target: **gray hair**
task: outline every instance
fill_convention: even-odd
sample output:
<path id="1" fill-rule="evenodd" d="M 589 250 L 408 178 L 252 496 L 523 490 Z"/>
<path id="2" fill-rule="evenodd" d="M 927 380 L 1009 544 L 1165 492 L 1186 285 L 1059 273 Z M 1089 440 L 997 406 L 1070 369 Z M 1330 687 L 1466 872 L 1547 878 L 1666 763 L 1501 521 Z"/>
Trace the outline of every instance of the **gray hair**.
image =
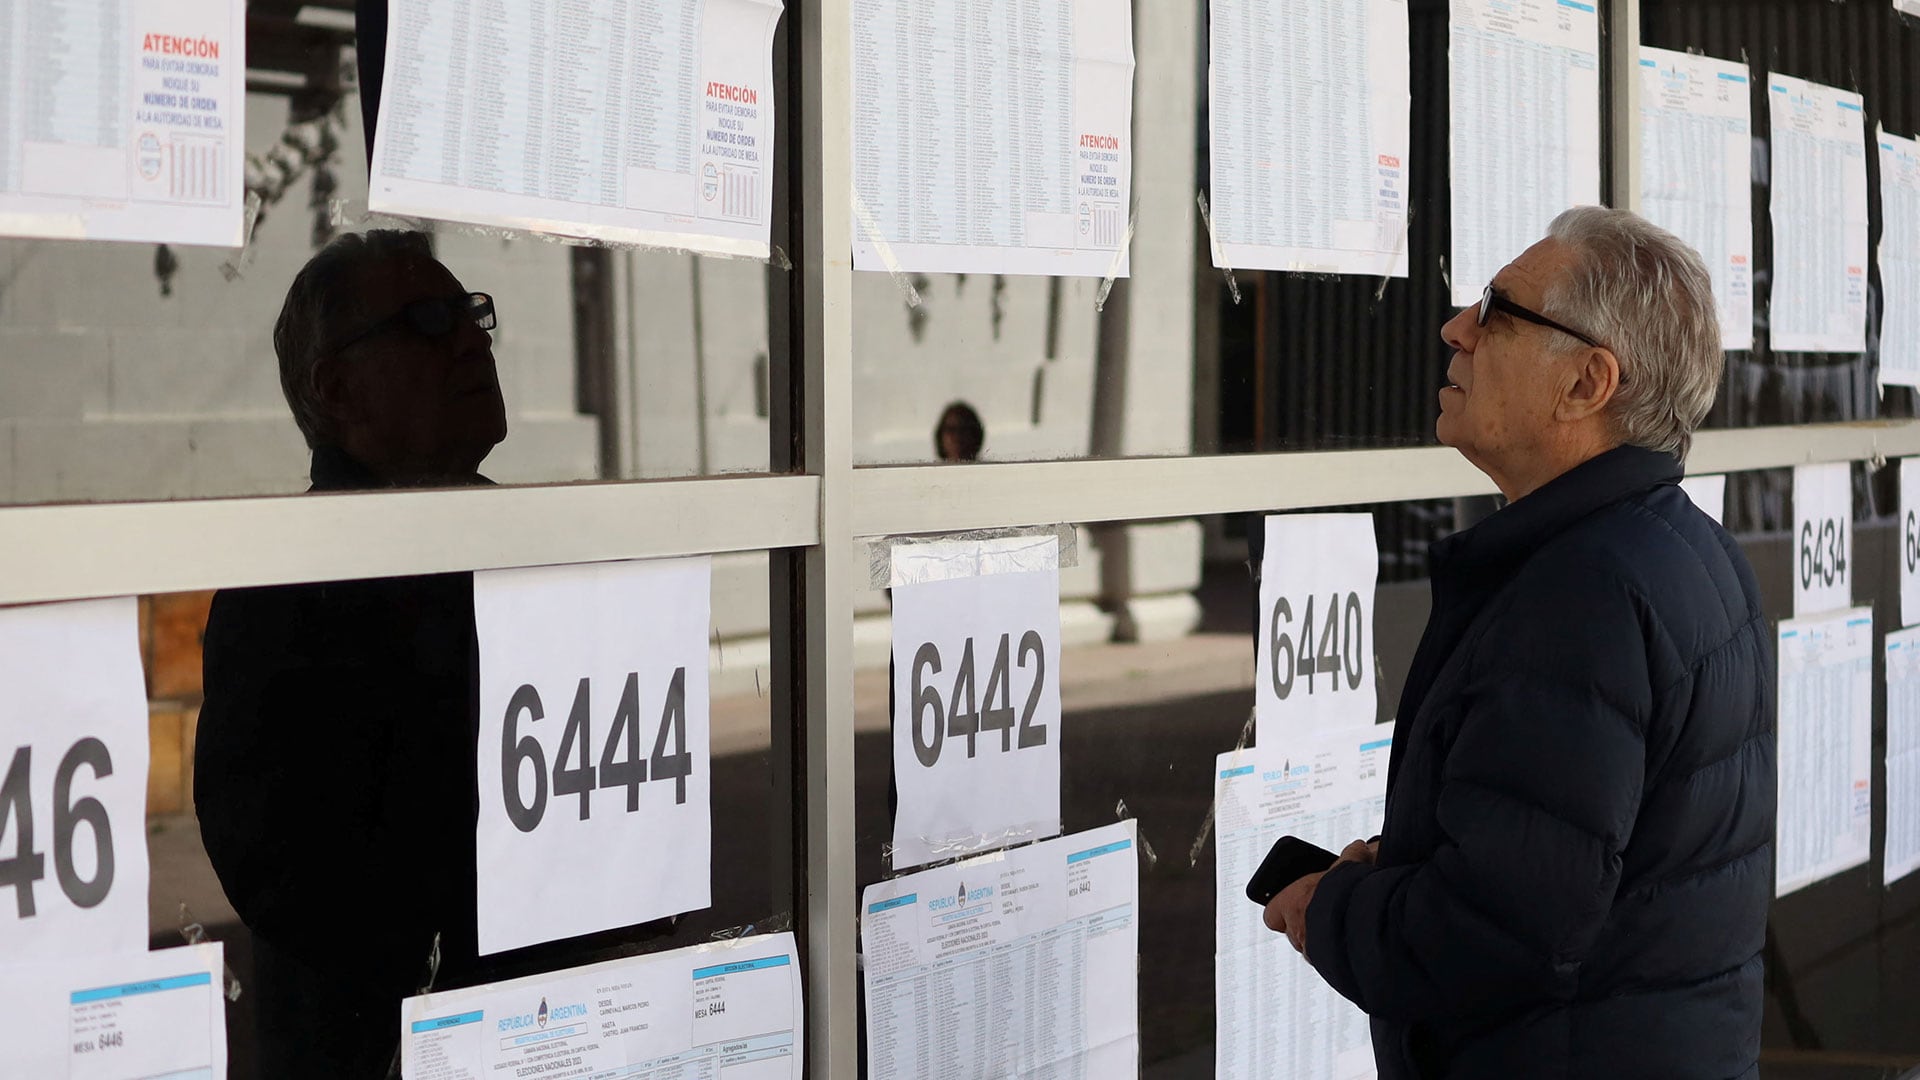
<path id="1" fill-rule="evenodd" d="M 1609 411 L 1616 431 L 1625 443 L 1672 454 L 1685 461 L 1694 431 L 1715 400 L 1723 367 L 1718 313 L 1711 278 L 1699 255 L 1681 239 L 1630 211 L 1587 206 L 1566 210 L 1552 221 L 1548 235 L 1572 249 L 1576 260 L 1572 274 L 1549 289 L 1544 300 L 1554 317 L 1593 336 L 1612 351 L 1620 364 L 1620 384 Z"/>
<path id="2" fill-rule="evenodd" d="M 319 400 L 317 373 L 322 362 L 336 350 L 339 339 L 368 320 L 359 285 L 372 267 L 392 259 L 433 259 L 430 241 L 425 233 L 396 230 L 372 230 L 338 237 L 313 256 L 295 278 L 290 287 L 273 332 L 273 344 L 278 359 L 281 386 L 296 423 L 310 448 L 320 445 L 328 435 L 328 422 Z"/>

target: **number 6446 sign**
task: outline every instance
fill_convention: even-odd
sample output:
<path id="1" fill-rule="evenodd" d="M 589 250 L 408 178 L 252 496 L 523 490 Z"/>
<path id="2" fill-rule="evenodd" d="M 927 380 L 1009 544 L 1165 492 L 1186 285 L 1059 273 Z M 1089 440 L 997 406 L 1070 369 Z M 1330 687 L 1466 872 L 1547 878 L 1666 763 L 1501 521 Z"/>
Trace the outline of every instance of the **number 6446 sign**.
<path id="1" fill-rule="evenodd" d="M 1265 520 L 1265 542 L 1260 582 L 1256 666 L 1256 746 L 1273 747 L 1333 724 L 1370 724 L 1376 720 L 1373 627 L 1378 558 L 1371 516 L 1364 514 L 1272 515 Z"/>
<path id="2" fill-rule="evenodd" d="M 148 742 L 146 698 L 139 653 L 135 599 L 126 598 L 21 607 L 0 611 L 0 682 L 7 690 L 0 707 L 0 959 L 18 961 L 146 950 L 148 875 L 145 824 Z"/>

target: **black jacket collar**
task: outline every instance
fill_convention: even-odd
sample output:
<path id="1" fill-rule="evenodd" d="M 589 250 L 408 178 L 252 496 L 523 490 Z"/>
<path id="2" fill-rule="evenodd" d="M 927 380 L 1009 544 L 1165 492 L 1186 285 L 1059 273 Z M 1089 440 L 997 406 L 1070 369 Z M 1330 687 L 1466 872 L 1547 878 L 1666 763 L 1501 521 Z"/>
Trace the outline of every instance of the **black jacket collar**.
<path id="1" fill-rule="evenodd" d="M 1572 524 L 1607 505 L 1660 484 L 1677 482 L 1685 472 L 1680 462 L 1672 455 L 1635 446 L 1621 446 L 1582 463 L 1489 517 L 1475 527 L 1436 542 L 1431 549 L 1433 574 L 1437 585 L 1443 577 L 1465 584 L 1495 578 L 1502 580 L 1530 554 Z"/>
<path id="2" fill-rule="evenodd" d="M 1410 665 L 1396 717 L 1405 726 L 1413 722 L 1438 677 L 1481 609 L 1532 553 L 1572 525 L 1596 511 L 1652 487 L 1677 481 L 1684 473 L 1680 462 L 1669 454 L 1624 445 L 1581 464 L 1467 530 L 1439 540 L 1430 547 L 1432 602 L 1429 620 Z M 1389 763 L 1389 790 L 1399 771 L 1404 742 L 1396 737 Z"/>
<path id="3" fill-rule="evenodd" d="M 310 476 L 312 492 L 345 491 L 360 491 L 395 487 L 343 450 L 328 444 L 313 447 Z M 493 481 L 475 472 L 470 478 L 451 480 L 440 486 L 478 486 L 491 485 Z"/>
<path id="4" fill-rule="evenodd" d="M 388 486 L 382 479 L 344 451 L 329 445 L 323 444 L 313 447 L 310 477 L 313 491 L 338 491 L 375 489 Z"/>

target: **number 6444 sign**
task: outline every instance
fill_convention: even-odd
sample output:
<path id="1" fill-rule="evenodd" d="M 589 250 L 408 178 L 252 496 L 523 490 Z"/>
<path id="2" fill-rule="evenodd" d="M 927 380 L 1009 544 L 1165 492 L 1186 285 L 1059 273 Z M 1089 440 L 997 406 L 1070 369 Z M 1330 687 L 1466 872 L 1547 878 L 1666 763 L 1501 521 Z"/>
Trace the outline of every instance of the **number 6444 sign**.
<path id="1" fill-rule="evenodd" d="M 633 924 L 710 904 L 710 781 L 708 684 L 709 562 L 700 558 L 481 572 L 475 575 L 475 616 L 480 655 L 479 815 L 477 829 L 479 949 L 483 954 Z"/>
<path id="2" fill-rule="evenodd" d="M 1376 720 L 1373 621 L 1378 560 L 1371 517 L 1365 514 L 1272 515 L 1266 519 L 1259 594 L 1256 667 L 1256 747 L 1275 747 L 1332 724 L 1371 724 Z"/>

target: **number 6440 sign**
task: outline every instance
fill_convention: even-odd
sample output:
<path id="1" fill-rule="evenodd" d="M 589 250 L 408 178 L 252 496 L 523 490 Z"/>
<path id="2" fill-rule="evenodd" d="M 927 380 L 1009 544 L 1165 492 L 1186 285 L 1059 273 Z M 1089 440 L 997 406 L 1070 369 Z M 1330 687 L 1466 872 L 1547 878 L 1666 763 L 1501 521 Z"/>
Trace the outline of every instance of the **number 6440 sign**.
<path id="1" fill-rule="evenodd" d="M 1266 520 L 1259 592 L 1260 616 L 1256 662 L 1256 745 L 1295 739 L 1327 724 L 1372 723 L 1376 718 L 1372 631 L 1378 561 L 1371 516 L 1363 514 L 1274 515 Z"/>

